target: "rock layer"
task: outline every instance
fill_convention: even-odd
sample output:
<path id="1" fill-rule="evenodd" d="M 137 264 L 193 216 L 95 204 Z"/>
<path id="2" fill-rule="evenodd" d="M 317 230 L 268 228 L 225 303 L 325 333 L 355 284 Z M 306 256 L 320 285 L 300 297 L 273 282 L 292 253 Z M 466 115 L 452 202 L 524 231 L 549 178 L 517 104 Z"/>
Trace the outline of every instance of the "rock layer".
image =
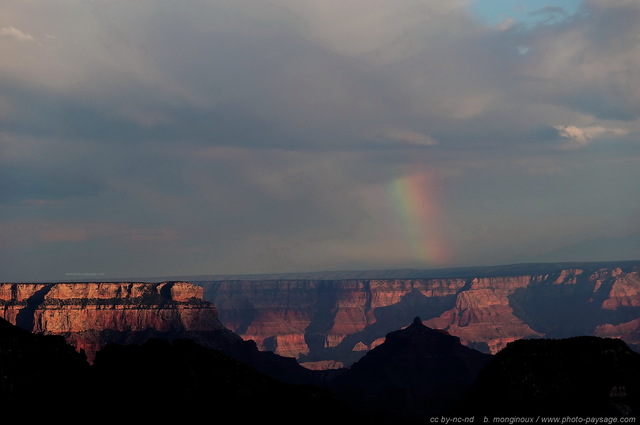
<path id="1" fill-rule="evenodd" d="M 149 336 L 165 333 L 182 333 L 220 331 L 225 329 L 218 319 L 215 307 L 203 299 L 203 288 L 186 282 L 140 283 L 124 282 L 120 283 L 54 283 L 50 284 L 8 283 L 0 284 L 0 317 L 22 328 L 37 334 L 62 336 L 79 350 L 84 350 L 89 360 L 93 359 L 96 352 L 108 342 L 136 342 Z"/>

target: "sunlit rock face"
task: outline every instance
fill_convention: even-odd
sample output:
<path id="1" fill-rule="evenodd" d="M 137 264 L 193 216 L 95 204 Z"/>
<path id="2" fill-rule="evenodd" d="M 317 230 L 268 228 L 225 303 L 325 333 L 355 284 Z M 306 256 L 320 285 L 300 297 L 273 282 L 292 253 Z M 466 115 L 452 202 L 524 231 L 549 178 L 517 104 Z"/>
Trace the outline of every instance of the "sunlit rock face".
<path id="1" fill-rule="evenodd" d="M 140 283 L 124 282 L 120 283 L 56 283 L 50 284 L 10 283 L 0 284 L 0 312 L 5 320 L 34 333 L 49 335 L 61 335 L 79 350 L 84 350 L 89 360 L 108 342 L 138 342 L 149 336 L 170 333 L 175 335 L 201 332 L 220 331 L 224 328 L 218 319 L 215 307 L 203 299 L 203 288 L 186 282 Z"/>
<path id="2" fill-rule="evenodd" d="M 404 326 L 415 316 L 420 316 L 428 327 L 444 330 L 458 337 L 463 344 L 487 353 L 495 354 L 510 342 L 525 338 L 561 338 L 585 335 L 603 336 L 623 339 L 634 349 L 640 348 L 640 265 L 636 262 L 609 265 L 582 263 L 573 266 L 531 265 L 520 269 L 512 267 L 470 270 L 451 271 L 452 276 L 445 278 L 361 279 L 280 279 L 228 280 L 197 282 L 204 287 L 204 297 L 216 305 L 221 323 L 245 339 L 254 340 L 259 348 L 297 359 L 311 368 L 348 366 L 382 342 L 386 333 Z"/>

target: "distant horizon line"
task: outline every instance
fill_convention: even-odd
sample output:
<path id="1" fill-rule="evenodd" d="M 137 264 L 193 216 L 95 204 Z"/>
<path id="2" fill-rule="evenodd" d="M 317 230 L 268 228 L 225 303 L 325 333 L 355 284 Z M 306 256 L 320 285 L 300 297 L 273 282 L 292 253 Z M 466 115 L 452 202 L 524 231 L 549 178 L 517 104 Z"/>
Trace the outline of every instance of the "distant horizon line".
<path id="1" fill-rule="evenodd" d="M 374 269 L 333 269 L 310 271 L 235 273 L 152 276 L 102 278 L 92 279 L 71 279 L 20 281 L 3 281 L 1 283 L 83 283 L 94 282 L 99 283 L 120 282 L 145 283 L 187 281 L 197 282 L 223 280 L 264 280 L 313 279 L 336 280 L 361 279 L 420 279 L 454 277 L 467 277 L 474 274 L 489 272 L 489 275 L 503 275 L 507 272 L 535 272 L 534 268 L 547 271 L 573 267 L 598 267 L 616 265 L 640 264 L 640 259 L 633 260 L 605 260 L 507 263 L 491 265 L 477 265 L 425 268 L 409 267 Z M 72 275 L 85 275 L 82 273 L 75 273 Z M 92 277 L 98 275 L 91 272 Z"/>

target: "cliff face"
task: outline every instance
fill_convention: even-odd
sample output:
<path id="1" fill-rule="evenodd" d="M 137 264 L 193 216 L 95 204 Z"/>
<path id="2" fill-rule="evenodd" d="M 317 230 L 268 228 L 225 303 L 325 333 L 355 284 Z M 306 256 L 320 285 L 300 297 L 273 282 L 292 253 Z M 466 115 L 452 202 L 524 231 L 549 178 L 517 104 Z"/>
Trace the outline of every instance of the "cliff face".
<path id="1" fill-rule="evenodd" d="M 186 282 L 140 283 L 64 283 L 46 284 L 10 283 L 0 284 L 0 317 L 22 328 L 37 334 L 64 336 L 69 343 L 86 352 L 88 359 L 92 360 L 96 352 L 108 342 L 136 342 L 149 336 L 165 333 L 178 334 L 182 333 L 220 331 L 225 329 L 218 319 L 215 307 L 203 299 L 203 288 Z"/>
<path id="2" fill-rule="evenodd" d="M 197 282 L 205 288 L 204 297 L 218 307 L 220 320 L 224 325 L 244 338 L 254 340 L 260 349 L 296 358 L 307 367 L 319 369 L 349 365 L 382 342 L 388 332 L 405 326 L 415 316 L 420 316 L 428 327 L 445 330 L 459 338 L 463 344 L 493 355 L 510 342 L 522 338 L 560 338 L 583 335 L 603 336 L 621 338 L 634 347 L 640 340 L 640 263 L 609 267 L 591 266 L 548 269 L 538 275 L 533 267 L 528 274 L 504 274 L 498 269 L 492 269 L 490 274 L 443 278 L 306 280 L 230 280 Z"/>
<path id="3" fill-rule="evenodd" d="M 96 352 L 107 343 L 138 343 L 155 335 L 189 338 L 219 350 L 252 339 L 258 349 L 295 359 L 309 369 L 328 369 L 351 365 L 382 342 L 389 332 L 402 328 L 418 315 L 428 327 L 445 330 L 467 346 L 494 355 L 510 342 L 521 338 L 562 338 L 585 335 L 624 339 L 633 349 L 640 350 L 640 262 L 607 266 L 583 264 L 579 267 L 529 266 L 524 274 L 514 267 L 452 271 L 450 276 L 401 278 L 236 280 L 193 282 L 131 283 L 0 283 L 0 317 L 22 328 L 38 334 L 60 335 L 77 348 L 85 351 L 90 362 Z"/>
<path id="4" fill-rule="evenodd" d="M 543 335 L 534 330 L 520 318 L 516 316 L 510 303 L 510 298 L 515 292 L 528 286 L 531 281 L 531 276 L 515 276 L 513 277 L 473 278 L 469 283 L 456 297 L 455 305 L 438 317 L 428 320 L 427 324 L 433 327 L 447 330 L 452 334 L 458 336 L 464 343 L 495 354 L 508 343 L 517 339 Z"/>

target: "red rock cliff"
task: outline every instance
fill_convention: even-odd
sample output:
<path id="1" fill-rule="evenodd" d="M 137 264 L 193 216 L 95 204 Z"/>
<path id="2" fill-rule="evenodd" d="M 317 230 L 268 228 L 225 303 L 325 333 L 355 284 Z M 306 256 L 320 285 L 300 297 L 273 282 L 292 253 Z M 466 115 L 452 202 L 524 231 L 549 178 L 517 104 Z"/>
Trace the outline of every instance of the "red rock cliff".
<path id="1" fill-rule="evenodd" d="M 135 341 L 136 335 L 164 332 L 210 331 L 222 329 L 215 307 L 203 299 L 203 287 L 184 282 L 138 283 L 123 282 L 119 283 L 56 283 L 52 284 L 28 283 L 0 283 L 0 313 L 5 320 L 35 333 L 63 336 L 79 350 L 84 349 L 90 362 L 96 353 L 105 343 L 117 340 Z"/>

